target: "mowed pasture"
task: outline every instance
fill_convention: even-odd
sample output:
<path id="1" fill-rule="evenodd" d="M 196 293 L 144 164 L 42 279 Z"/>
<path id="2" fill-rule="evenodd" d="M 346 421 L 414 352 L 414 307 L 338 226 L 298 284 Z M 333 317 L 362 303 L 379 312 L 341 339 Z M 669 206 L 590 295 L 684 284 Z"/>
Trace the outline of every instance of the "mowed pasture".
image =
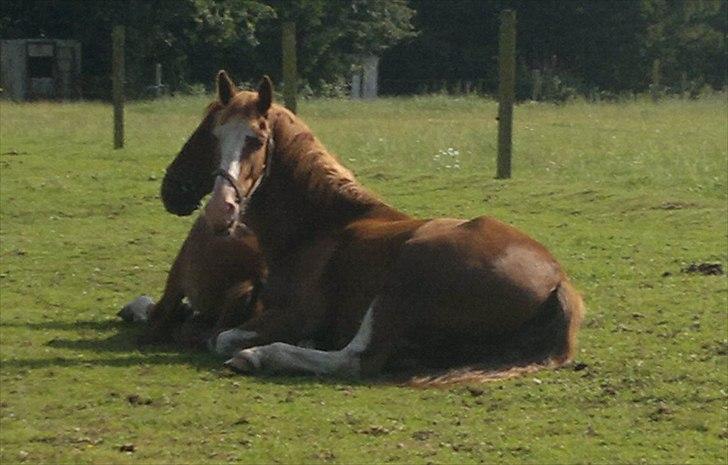
<path id="1" fill-rule="evenodd" d="M 97 103 L 0 103 L 0 463 L 540 463 L 725 463 L 728 457 L 728 288 L 725 276 L 683 272 L 691 264 L 728 262 L 728 134 L 725 95 L 694 101 L 545 104 L 521 104 L 515 110 L 513 180 L 495 180 L 496 103 L 480 98 L 429 97 L 356 102 L 327 100 L 303 101 L 299 111 L 320 139 L 375 192 L 396 207 L 419 217 L 492 215 L 529 233 L 554 252 L 585 297 L 587 312 L 576 363 L 570 367 L 487 384 L 436 389 L 411 389 L 373 380 L 352 381 L 306 377 L 242 377 L 223 370 L 218 356 L 181 352 L 172 347 L 138 349 L 135 342 L 139 329 L 123 325 L 114 315 L 123 304 L 140 294 L 160 295 L 168 269 L 193 220 L 167 215 L 159 199 L 159 186 L 166 166 L 198 123 L 208 99 L 200 96 L 128 104 L 126 149 L 112 150 L 112 107 Z"/>

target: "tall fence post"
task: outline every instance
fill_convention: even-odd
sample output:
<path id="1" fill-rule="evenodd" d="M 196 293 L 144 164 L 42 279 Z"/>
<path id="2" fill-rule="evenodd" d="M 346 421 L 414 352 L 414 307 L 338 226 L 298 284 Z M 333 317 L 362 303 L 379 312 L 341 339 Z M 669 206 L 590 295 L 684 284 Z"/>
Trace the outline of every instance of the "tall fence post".
<path id="1" fill-rule="evenodd" d="M 284 88 L 283 93 L 285 106 L 294 113 L 296 113 L 297 105 L 297 80 L 296 35 L 296 27 L 294 21 L 287 21 L 282 24 L 282 60 Z"/>
<path id="2" fill-rule="evenodd" d="M 125 35 L 124 26 L 114 26 L 112 34 L 113 48 L 112 63 L 112 69 L 113 81 L 112 85 L 113 103 L 114 125 L 114 149 L 124 148 L 124 82 L 125 78 L 124 53 L 124 49 Z"/>
<path id="3" fill-rule="evenodd" d="M 498 134 L 497 179 L 511 178 L 512 138 L 512 132 L 513 108 L 515 97 L 516 62 L 515 58 L 516 46 L 516 15 L 514 10 L 502 10 L 500 17 L 499 48 L 499 95 L 498 118 Z"/>

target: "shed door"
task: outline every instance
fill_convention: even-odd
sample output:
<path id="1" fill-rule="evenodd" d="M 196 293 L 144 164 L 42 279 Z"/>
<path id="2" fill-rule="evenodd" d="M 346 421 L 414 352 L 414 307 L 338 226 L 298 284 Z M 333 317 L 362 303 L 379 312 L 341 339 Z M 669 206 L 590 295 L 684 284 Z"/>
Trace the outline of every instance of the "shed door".
<path id="1" fill-rule="evenodd" d="M 55 78 L 55 44 L 52 42 L 28 42 L 27 47 L 27 57 L 28 97 L 31 99 L 47 99 L 55 97 L 56 93 L 55 88 L 56 83 Z"/>

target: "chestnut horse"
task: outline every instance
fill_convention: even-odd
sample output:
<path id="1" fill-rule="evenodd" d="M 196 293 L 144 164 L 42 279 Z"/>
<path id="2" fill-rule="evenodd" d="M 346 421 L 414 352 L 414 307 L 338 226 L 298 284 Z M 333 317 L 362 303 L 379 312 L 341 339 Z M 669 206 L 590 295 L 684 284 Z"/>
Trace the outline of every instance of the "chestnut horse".
<path id="1" fill-rule="evenodd" d="M 163 295 L 157 304 L 149 296 L 140 296 L 129 303 L 118 313 L 124 320 L 149 323 L 141 343 L 158 343 L 174 340 L 196 346 L 225 329 L 235 327 L 261 311 L 257 295 L 265 275 L 265 267 L 255 235 L 241 224 L 229 235 L 215 234 L 201 215 L 196 220 L 175 259 L 168 275 Z M 161 195 L 165 208 L 170 212 L 184 217 L 197 209 L 201 197 L 211 191 L 214 178 L 211 174 L 217 162 L 207 157 L 194 158 L 177 157 L 167 169 L 162 185 Z M 212 118 L 205 118 L 183 147 L 181 153 L 207 153 L 214 150 L 215 141 L 211 134 Z M 199 176 L 204 172 L 209 176 Z"/>
<path id="2" fill-rule="evenodd" d="M 475 368 L 499 368 L 498 374 L 517 366 L 524 371 L 565 364 L 572 359 L 584 310 L 582 299 L 569 282 L 560 265 L 542 245 L 516 229 L 487 216 L 471 219 L 415 219 L 385 204 L 355 180 L 354 176 L 329 153 L 300 118 L 272 101 L 272 83 L 265 76 L 256 92 L 238 91 L 223 70 L 217 76 L 218 101 L 210 106 L 207 118 L 214 119 L 210 129 L 216 141 L 213 151 L 183 151 L 176 162 L 192 164 L 214 159 L 220 164 L 204 217 L 214 231 L 226 234 L 242 219 L 255 232 L 268 267 L 268 278 L 264 294 L 265 313 L 217 336 L 216 351 L 231 358 L 225 364 L 238 372 L 308 373 L 349 377 L 374 375 L 410 359 L 429 367 L 470 366 L 475 374 L 488 376 Z M 292 345 L 303 339 L 315 339 L 327 350 L 315 350 Z"/>

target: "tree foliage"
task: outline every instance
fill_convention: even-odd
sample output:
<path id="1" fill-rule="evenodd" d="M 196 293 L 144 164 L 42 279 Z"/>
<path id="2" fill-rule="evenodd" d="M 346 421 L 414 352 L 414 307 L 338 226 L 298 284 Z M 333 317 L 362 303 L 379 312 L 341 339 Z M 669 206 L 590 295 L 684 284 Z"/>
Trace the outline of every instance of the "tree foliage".
<path id="1" fill-rule="evenodd" d="M 509 7 L 517 12 L 517 47 L 521 93 L 526 92 L 531 70 L 538 69 L 583 92 L 595 89 L 614 92 L 647 90 L 653 60 L 659 57 L 663 65 L 663 83 L 677 87 L 682 73 L 687 73 L 689 79 L 702 80 L 716 87 L 725 86 L 725 34 L 728 2 L 717 0 L 569 0 L 490 0 L 459 0 L 453 3 L 434 0 L 411 0 L 411 5 L 417 12 L 414 23 L 419 35 L 396 46 L 384 55 L 382 66 L 382 87 L 386 92 L 401 93 L 452 88 L 459 81 L 470 81 L 487 91 L 497 89 L 497 68 L 499 12 Z"/>
<path id="2" fill-rule="evenodd" d="M 511 7 L 517 11 L 519 84 L 521 95 L 529 91 L 530 70 L 539 69 L 549 76 L 553 86 L 581 91 L 645 91 L 649 86 L 653 59 L 660 58 L 664 85 L 675 88 L 688 81 L 693 85 L 725 86 L 726 79 L 725 34 L 728 2 L 721 0 L 539 0 L 217 0 L 5 0 L 0 3 L 0 35 L 4 38 L 69 38 L 81 41 L 83 48 L 83 85 L 86 97 L 108 97 L 111 60 L 111 30 L 114 24 L 126 25 L 127 84 L 131 95 L 142 95 L 153 80 L 155 62 L 163 65 L 165 83 L 174 91 L 185 91 L 198 82 L 209 87 L 216 69 L 225 68 L 239 81 L 255 81 L 263 73 L 280 80 L 282 21 L 296 21 L 299 76 L 314 91 L 322 91 L 344 81 L 365 55 L 382 55 L 380 89 L 392 93 L 462 89 L 465 82 L 489 93 L 497 88 L 497 42 L 500 10 Z"/>

